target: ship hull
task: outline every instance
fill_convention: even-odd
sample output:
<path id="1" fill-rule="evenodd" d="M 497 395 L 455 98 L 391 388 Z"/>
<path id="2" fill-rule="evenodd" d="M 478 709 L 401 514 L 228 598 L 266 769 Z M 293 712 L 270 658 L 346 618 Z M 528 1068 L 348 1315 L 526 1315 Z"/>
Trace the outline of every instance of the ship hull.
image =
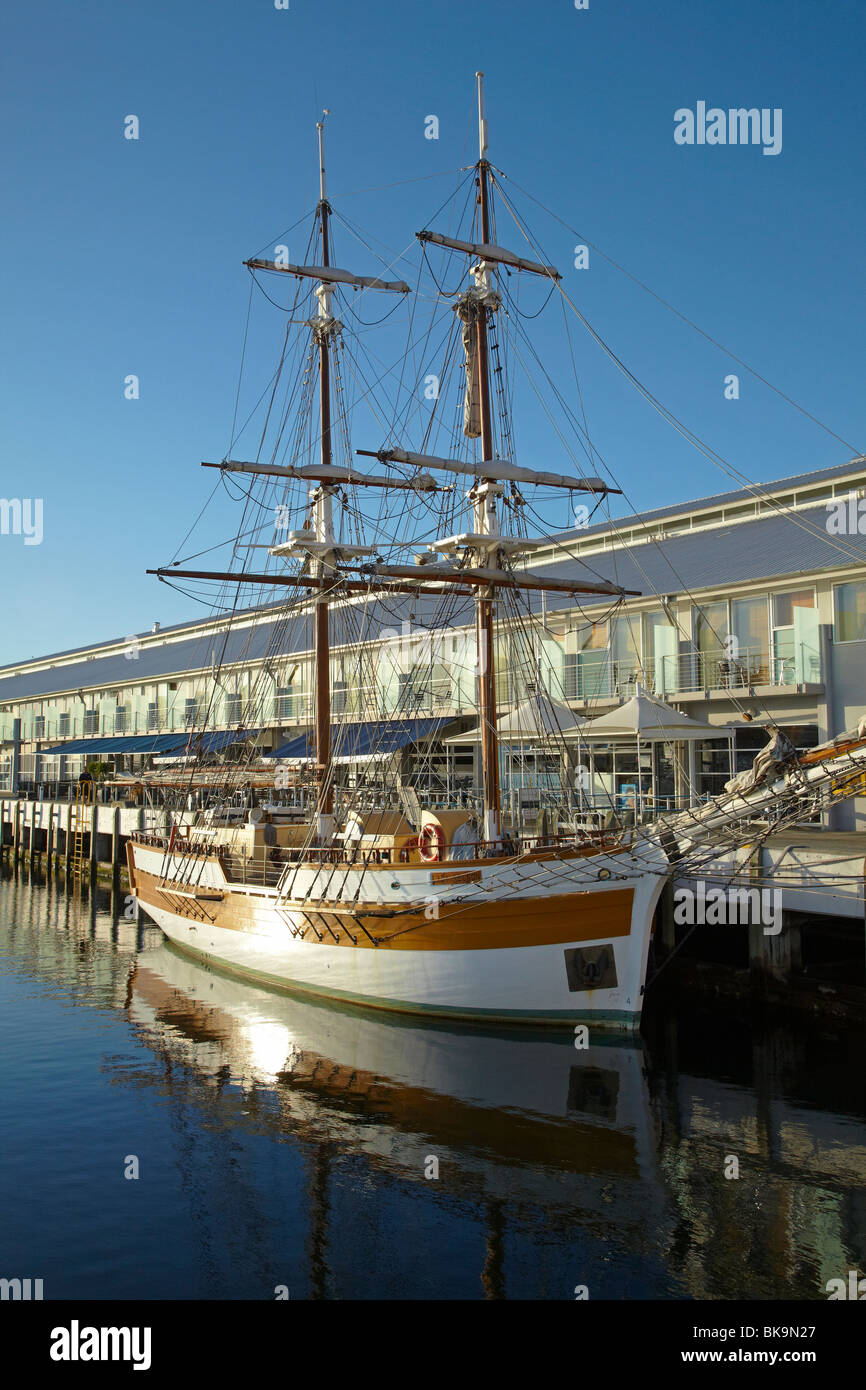
<path id="1" fill-rule="evenodd" d="M 130 863 L 138 903 L 174 943 L 233 972 L 288 989 L 400 1013 L 504 1023 L 569 1026 L 582 1022 L 626 1032 L 639 1026 L 653 913 L 665 878 L 651 872 L 592 884 L 585 876 L 578 885 L 562 874 L 554 892 L 545 894 L 517 874 L 497 901 L 467 902 L 458 894 L 437 901 L 435 911 L 404 909 L 389 917 L 387 890 L 393 886 L 393 869 L 380 876 L 383 896 L 374 909 L 306 896 L 295 903 L 266 890 L 219 883 L 219 866 L 211 863 L 197 873 L 195 892 L 177 886 L 190 881 L 189 866 L 175 860 L 167 867 L 162 853 L 130 845 Z M 607 873 L 603 856 L 593 862 Z"/>

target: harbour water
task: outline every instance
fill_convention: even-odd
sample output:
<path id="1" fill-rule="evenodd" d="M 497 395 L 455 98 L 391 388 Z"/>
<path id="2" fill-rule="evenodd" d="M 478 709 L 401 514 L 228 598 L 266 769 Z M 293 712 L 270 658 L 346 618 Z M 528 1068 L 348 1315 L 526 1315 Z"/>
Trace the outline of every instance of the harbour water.
<path id="1" fill-rule="evenodd" d="M 802 1018 L 793 1022 L 649 1000 L 642 1038 L 632 1042 L 592 1035 L 583 1049 L 571 1035 L 432 1026 L 257 988 L 176 952 L 144 918 L 137 923 L 122 892 L 68 892 L 59 879 L 37 880 L 5 870 L 0 886 L 0 1017 L 3 1029 L 0 1276 L 42 1280 L 45 1299 L 467 1299 L 482 1298 L 575 1299 L 827 1299 L 826 1282 L 866 1266 L 866 1114 L 861 1033 Z"/>

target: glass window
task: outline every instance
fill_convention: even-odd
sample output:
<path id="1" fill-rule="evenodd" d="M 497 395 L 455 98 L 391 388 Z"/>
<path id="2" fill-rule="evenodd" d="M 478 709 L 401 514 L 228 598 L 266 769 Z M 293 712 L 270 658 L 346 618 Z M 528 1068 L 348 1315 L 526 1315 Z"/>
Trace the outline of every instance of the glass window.
<path id="1" fill-rule="evenodd" d="M 834 640 L 840 642 L 866 640 L 866 581 L 856 581 L 834 586 L 834 609 L 835 615 Z"/>
<path id="2" fill-rule="evenodd" d="M 577 647 L 579 651 L 594 650 L 600 650 L 605 648 L 607 643 L 607 623 L 596 623 L 583 626 L 577 631 Z"/>
<path id="3" fill-rule="evenodd" d="M 705 604 L 695 611 L 695 634 L 698 650 L 705 653 L 716 652 L 723 646 L 728 630 L 728 619 L 727 604 L 724 600 Z"/>
<path id="4" fill-rule="evenodd" d="M 667 613 L 662 611 L 646 614 L 644 619 L 645 625 L 645 652 L 648 660 L 654 659 L 668 655 L 672 651 L 676 651 L 675 638 L 675 629 Z"/>
<path id="5" fill-rule="evenodd" d="M 801 608 L 813 609 L 815 605 L 814 590 L 812 588 L 773 595 L 774 624 L 776 628 L 792 626 L 794 621 L 794 608 Z"/>
<path id="6" fill-rule="evenodd" d="M 636 615 L 622 615 L 611 622 L 611 656 L 613 660 L 632 667 L 639 667 L 641 650 L 640 627 L 640 618 Z"/>
<path id="7" fill-rule="evenodd" d="M 731 601 L 731 631 L 738 641 L 740 652 L 746 651 L 757 656 L 767 651 L 769 638 L 768 627 L 768 608 L 766 596 L 755 597 Z"/>

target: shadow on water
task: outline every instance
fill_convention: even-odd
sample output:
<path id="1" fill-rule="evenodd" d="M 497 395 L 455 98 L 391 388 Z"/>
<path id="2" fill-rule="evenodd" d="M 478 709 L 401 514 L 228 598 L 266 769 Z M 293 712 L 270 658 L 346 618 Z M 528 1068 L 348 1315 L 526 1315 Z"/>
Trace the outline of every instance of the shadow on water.
<path id="1" fill-rule="evenodd" d="M 701 1008 L 647 1015 L 643 1037 L 632 1041 L 594 1033 L 583 1050 L 566 1034 L 430 1024 L 292 995 L 241 981 L 168 946 L 155 926 L 133 920 L 126 895 L 6 872 L 0 887 L 0 981 L 12 1063 L 2 1091 L 7 1114 L 16 1114 L 16 1139 L 0 1161 L 4 1187 L 23 1194 L 0 1241 L 4 1274 L 46 1278 L 46 1297 L 274 1297 L 278 1287 L 293 1297 L 570 1298 L 584 1285 L 592 1298 L 823 1298 L 826 1281 L 866 1263 L 866 1155 L 861 1034 Z M 135 1158 L 140 1176 L 124 1176 Z"/>

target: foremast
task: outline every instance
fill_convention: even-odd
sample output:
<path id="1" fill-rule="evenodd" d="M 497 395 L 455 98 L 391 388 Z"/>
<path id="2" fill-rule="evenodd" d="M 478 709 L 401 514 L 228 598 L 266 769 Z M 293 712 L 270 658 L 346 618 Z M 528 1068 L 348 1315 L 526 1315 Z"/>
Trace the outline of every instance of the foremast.
<path id="1" fill-rule="evenodd" d="M 345 481 L 346 470 L 334 466 L 332 442 L 331 361 L 342 325 L 331 309 L 335 285 L 348 284 L 361 289 L 385 289 L 408 294 L 409 286 L 403 282 L 387 282 L 371 277 L 359 277 L 331 266 L 329 220 L 332 212 L 327 197 L 324 146 L 324 113 L 317 125 L 320 189 L 316 215 L 320 222 L 322 262 L 320 267 L 279 266 L 271 262 L 252 261 L 250 266 L 284 270 L 305 277 L 319 272 L 315 292 L 317 312 L 310 325 L 318 354 L 319 382 L 320 466 L 309 492 L 312 530 L 291 533 L 286 544 L 271 548 L 274 555 L 304 559 L 315 583 L 313 608 L 314 628 L 313 677 L 314 687 L 315 779 L 316 792 L 315 821 L 316 836 L 321 845 L 331 841 L 334 834 L 334 782 L 331 743 L 330 631 L 330 593 L 340 579 L 336 561 L 374 554 L 374 547 L 338 543 L 333 522 L 333 501 L 339 482 Z M 374 480 L 377 485 L 387 485 L 387 480 Z"/>

